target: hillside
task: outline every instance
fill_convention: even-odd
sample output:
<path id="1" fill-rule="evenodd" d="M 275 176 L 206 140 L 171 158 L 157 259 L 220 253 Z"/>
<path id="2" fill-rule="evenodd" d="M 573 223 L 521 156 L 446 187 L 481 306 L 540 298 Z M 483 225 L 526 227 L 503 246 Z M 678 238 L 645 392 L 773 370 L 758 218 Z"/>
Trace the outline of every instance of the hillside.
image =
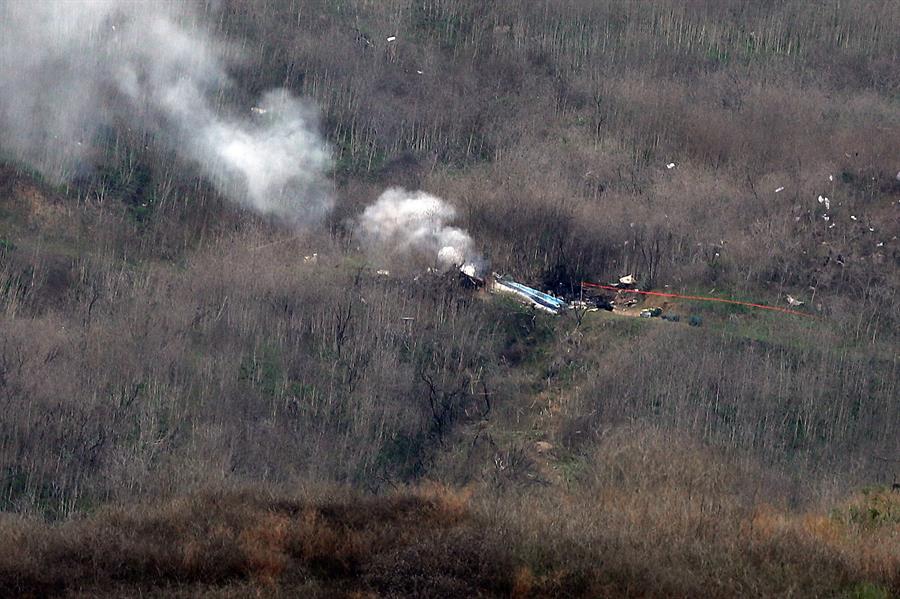
<path id="1" fill-rule="evenodd" d="M 0 3 L 0 555 L 0 596 L 785 596 L 888 597 L 900 594 L 900 433 L 900 36 L 900 4 L 884 0 L 805 2 L 559 2 L 230 0 L 170 6 L 109 1 L 71 11 L 57 4 Z M 628 311 L 545 313 L 462 282 L 456 268 L 462 261 L 563 297 L 580 298 L 582 281 L 605 284 L 633 274 L 640 290 L 734 300 L 797 310 L 802 316 L 716 302 L 640 296 L 632 315 L 651 305 L 678 319 L 632 318 Z"/>

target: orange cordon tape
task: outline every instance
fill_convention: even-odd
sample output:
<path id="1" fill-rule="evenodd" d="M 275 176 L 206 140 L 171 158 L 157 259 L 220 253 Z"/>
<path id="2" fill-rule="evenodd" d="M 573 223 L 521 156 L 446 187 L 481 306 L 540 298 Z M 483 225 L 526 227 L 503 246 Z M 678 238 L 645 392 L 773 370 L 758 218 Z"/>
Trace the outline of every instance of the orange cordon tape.
<path id="1" fill-rule="evenodd" d="M 618 292 L 629 293 L 690 300 L 718 302 L 745 306 L 807 317 L 815 317 L 810 314 L 789 309 L 748 302 L 711 297 L 683 295 L 678 294 L 635 290 L 637 289 L 622 289 L 617 287 L 597 284 L 582 281 L 581 286 L 596 288 Z"/>

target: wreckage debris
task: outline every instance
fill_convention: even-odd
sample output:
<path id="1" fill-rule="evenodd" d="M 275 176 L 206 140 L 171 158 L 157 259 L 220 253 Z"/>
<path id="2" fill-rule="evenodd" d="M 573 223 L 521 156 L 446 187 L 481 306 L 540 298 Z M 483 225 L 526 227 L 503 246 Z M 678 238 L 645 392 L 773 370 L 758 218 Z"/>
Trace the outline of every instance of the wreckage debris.
<path id="1" fill-rule="evenodd" d="M 500 276 L 495 273 L 493 284 L 491 288 L 493 292 L 511 295 L 526 304 L 543 311 L 556 315 L 562 314 L 570 307 L 565 301 L 548 294 L 516 282 L 507 276 Z"/>
<path id="2" fill-rule="evenodd" d="M 787 295 L 786 298 L 788 304 L 794 307 L 798 307 L 804 305 L 805 302 L 799 300 L 795 298 L 790 295 Z"/>

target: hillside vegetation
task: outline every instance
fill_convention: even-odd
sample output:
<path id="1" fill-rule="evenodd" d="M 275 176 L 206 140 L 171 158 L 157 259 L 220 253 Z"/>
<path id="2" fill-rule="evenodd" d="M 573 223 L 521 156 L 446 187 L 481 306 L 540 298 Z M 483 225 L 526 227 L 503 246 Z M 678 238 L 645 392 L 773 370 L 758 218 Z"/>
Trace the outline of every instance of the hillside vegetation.
<path id="1" fill-rule="evenodd" d="M 299 230 L 234 205 L 154 132 L 121 123 L 88 141 L 90 165 L 65 181 L 43 176 L 0 142 L 0 595 L 7 596 L 745 596 L 886 597 L 900 595 L 900 464 L 900 6 L 891 0 L 751 2 L 721 1 L 229 0 L 196 4 L 200 21 L 242 53 L 218 109 L 246 113 L 261 92 L 280 85 L 316 103 L 333 156 L 334 210 L 322 227 Z M 387 264 L 360 251 L 352 220 L 388 186 L 424 189 L 450 201 L 493 270 L 559 294 L 578 294 L 580 281 L 608 282 L 633 273 L 645 288 L 785 305 L 786 294 L 803 299 L 806 318 L 712 304 L 671 301 L 682 322 L 636 319 L 601 312 L 554 317 L 459 285 L 455 275 L 426 274 L 415 261 Z"/>

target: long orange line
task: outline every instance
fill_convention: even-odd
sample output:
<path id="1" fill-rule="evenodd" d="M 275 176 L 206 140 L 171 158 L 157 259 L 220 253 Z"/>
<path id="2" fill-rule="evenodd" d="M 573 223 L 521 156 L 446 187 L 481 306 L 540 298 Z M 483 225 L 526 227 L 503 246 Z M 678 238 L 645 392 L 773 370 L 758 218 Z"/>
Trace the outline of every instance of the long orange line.
<path id="1" fill-rule="evenodd" d="M 748 302 L 711 297 L 683 295 L 679 294 L 648 291 L 642 291 L 634 289 L 622 289 L 612 286 L 603 285 L 586 282 L 580 284 L 584 286 L 626 293 L 634 293 L 638 294 L 683 299 L 690 300 L 718 302 L 739 305 L 791 314 L 806 317 L 815 317 L 810 314 L 789 309 Z"/>

